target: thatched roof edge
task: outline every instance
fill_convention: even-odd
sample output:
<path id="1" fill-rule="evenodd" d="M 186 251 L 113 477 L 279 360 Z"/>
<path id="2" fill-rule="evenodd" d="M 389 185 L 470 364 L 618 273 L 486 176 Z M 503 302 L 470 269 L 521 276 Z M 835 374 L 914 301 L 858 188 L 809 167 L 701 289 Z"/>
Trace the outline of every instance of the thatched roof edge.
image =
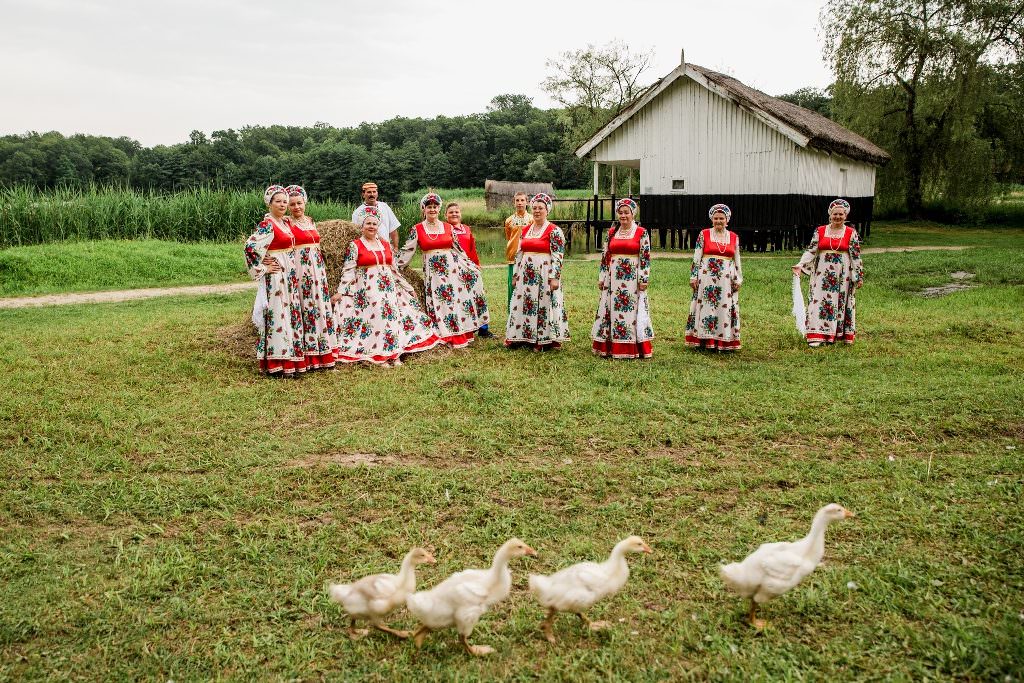
<path id="1" fill-rule="evenodd" d="M 789 135 L 797 144 L 880 166 L 885 165 L 892 158 L 885 150 L 863 137 L 818 113 L 770 96 L 731 77 L 691 63 L 678 67 L 650 87 L 599 131 L 574 151 L 579 158 L 586 156 L 614 131 L 683 75 L 706 87 L 710 83 L 743 106 L 779 124 L 784 129 L 790 129 Z"/>

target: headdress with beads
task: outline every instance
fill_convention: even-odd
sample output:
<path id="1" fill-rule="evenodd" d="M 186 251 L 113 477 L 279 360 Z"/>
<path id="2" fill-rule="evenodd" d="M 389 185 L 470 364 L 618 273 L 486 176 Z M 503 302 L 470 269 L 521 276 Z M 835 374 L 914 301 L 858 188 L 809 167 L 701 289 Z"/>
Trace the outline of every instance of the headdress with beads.
<path id="1" fill-rule="evenodd" d="M 297 196 L 301 196 L 304 201 L 308 201 L 308 196 L 304 188 L 298 185 L 293 184 L 286 187 L 285 190 L 289 197 Z"/>
<path id="2" fill-rule="evenodd" d="M 541 202 L 545 204 L 549 212 L 552 208 L 553 202 L 553 198 L 549 195 L 545 193 L 538 193 L 531 198 L 530 203 L 531 205 L 537 202 Z"/>
<path id="3" fill-rule="evenodd" d="M 372 206 L 363 206 L 356 212 L 356 218 L 359 225 L 362 226 L 368 217 L 373 217 L 379 219 L 380 221 L 381 213 L 378 207 Z"/>
<path id="4" fill-rule="evenodd" d="M 616 201 L 615 208 L 616 214 L 620 208 L 624 206 L 629 208 L 631 212 L 634 216 L 638 213 L 638 205 L 636 201 L 631 198 L 626 197 Z"/>
<path id="5" fill-rule="evenodd" d="M 283 186 L 277 185 L 271 185 L 264 191 L 264 199 L 265 205 L 269 206 L 274 196 L 279 193 L 284 193 L 288 196 L 287 190 Z"/>
<path id="6" fill-rule="evenodd" d="M 439 206 L 443 204 L 441 197 L 437 193 L 429 192 L 421 198 L 420 203 L 421 208 L 425 207 L 429 203 L 435 203 Z"/>
<path id="7" fill-rule="evenodd" d="M 848 216 L 851 210 L 851 206 L 849 202 L 843 199 L 839 199 L 837 198 L 830 203 L 829 208 L 829 214 L 831 214 L 832 210 L 837 207 L 842 207 Z"/>
<path id="8" fill-rule="evenodd" d="M 722 212 L 726 217 L 727 223 L 731 218 L 732 211 L 726 204 L 720 203 L 712 206 L 709 210 L 709 218 L 713 217 L 714 213 L 718 212 Z"/>

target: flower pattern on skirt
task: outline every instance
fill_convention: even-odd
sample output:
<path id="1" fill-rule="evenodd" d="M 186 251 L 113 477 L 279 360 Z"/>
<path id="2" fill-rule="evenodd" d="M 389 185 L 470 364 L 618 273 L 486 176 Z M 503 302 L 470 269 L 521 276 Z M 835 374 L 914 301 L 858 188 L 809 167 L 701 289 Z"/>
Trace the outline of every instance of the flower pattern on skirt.
<path id="1" fill-rule="evenodd" d="M 339 292 L 343 296 L 335 306 L 337 318 L 343 321 L 338 330 L 337 340 L 338 358 L 343 362 L 366 361 L 376 363 L 384 363 L 407 353 L 423 351 L 442 343 L 434 334 L 430 320 L 423 312 L 412 286 L 389 265 L 370 267 L 357 267 L 358 250 L 353 242 L 346 252 Z"/>

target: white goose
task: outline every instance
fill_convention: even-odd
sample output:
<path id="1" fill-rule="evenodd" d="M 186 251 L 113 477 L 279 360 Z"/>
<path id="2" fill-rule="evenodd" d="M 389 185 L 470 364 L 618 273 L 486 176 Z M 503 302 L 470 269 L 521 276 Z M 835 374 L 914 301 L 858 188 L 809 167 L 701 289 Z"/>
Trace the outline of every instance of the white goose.
<path id="1" fill-rule="evenodd" d="M 595 631 L 608 626 L 605 621 L 592 622 L 584 615 L 585 611 L 603 598 L 616 594 L 625 584 L 630 574 L 626 553 L 651 553 L 653 549 L 638 536 L 631 536 L 616 544 L 608 559 L 603 562 L 581 562 L 547 576 L 536 574 L 529 575 L 529 587 L 541 605 L 548 608 L 548 615 L 540 624 L 547 640 L 552 644 L 556 642 L 552 628 L 557 612 L 574 612 L 590 629 Z"/>
<path id="2" fill-rule="evenodd" d="M 814 517 L 810 532 L 802 539 L 792 542 L 765 543 L 741 562 L 719 566 L 719 575 L 726 586 L 743 597 L 751 599 L 749 618 L 751 625 L 760 630 L 766 626 L 766 621 L 756 618 L 757 605 L 782 595 L 797 585 L 818 566 L 823 557 L 825 530 L 831 522 L 854 517 L 854 513 L 835 503 L 820 508 Z"/>
<path id="3" fill-rule="evenodd" d="M 512 580 L 508 565 L 511 559 L 527 555 L 536 556 L 536 551 L 516 537 L 507 541 L 495 554 L 492 565 L 489 569 L 468 569 L 452 575 L 434 588 L 409 595 L 406 601 L 409 611 L 422 622 L 413 635 L 417 648 L 421 647 L 426 636 L 432 631 L 454 626 L 458 629 L 461 644 L 471 655 L 485 655 L 494 652 L 492 647 L 471 645 L 467 640 L 478 621 L 489 607 L 507 598 L 511 590 Z"/>
<path id="4" fill-rule="evenodd" d="M 399 574 L 378 574 L 367 576 L 350 584 L 331 584 L 328 589 L 331 600 L 342 605 L 352 620 L 348 629 L 349 635 L 354 638 L 368 633 L 367 629 L 355 629 L 357 618 L 367 619 L 374 628 L 401 638 L 408 638 L 410 633 L 389 628 L 383 621 L 386 616 L 405 603 L 407 596 L 414 592 L 416 584 L 415 566 L 421 564 L 434 564 L 435 560 L 431 553 L 421 548 L 414 548 L 404 557 Z"/>

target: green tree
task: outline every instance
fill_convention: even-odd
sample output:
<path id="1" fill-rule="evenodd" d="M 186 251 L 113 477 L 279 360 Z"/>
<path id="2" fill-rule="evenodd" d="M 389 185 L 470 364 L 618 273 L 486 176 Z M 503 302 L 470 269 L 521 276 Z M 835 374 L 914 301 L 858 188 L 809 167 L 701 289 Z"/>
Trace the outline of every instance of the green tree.
<path id="1" fill-rule="evenodd" d="M 619 41 L 612 41 L 602 46 L 588 44 L 586 48 L 562 53 L 557 59 L 547 60 L 546 65 L 550 72 L 541 85 L 542 89 L 565 108 L 570 134 L 569 146 L 574 148 L 595 132 L 603 123 L 623 109 L 646 89 L 642 79 L 653 60 L 653 50 L 637 53 L 633 52 L 628 45 Z"/>
<path id="2" fill-rule="evenodd" d="M 825 53 L 838 79 L 833 89 L 838 117 L 869 137 L 888 139 L 895 160 L 890 174 L 901 173 L 902 198 L 911 217 L 921 217 L 926 193 L 944 198 L 947 202 L 985 200 L 991 189 L 994 166 L 991 147 L 980 143 L 976 120 L 986 95 L 982 74 L 986 66 L 1020 59 L 1024 51 L 1024 4 L 1017 0 L 829 0 L 820 17 L 826 39 Z"/>
<path id="3" fill-rule="evenodd" d="M 833 118 L 832 105 L 832 99 L 826 90 L 813 87 L 803 87 L 791 93 L 777 96 L 777 98 L 818 113 L 828 118 Z"/>

